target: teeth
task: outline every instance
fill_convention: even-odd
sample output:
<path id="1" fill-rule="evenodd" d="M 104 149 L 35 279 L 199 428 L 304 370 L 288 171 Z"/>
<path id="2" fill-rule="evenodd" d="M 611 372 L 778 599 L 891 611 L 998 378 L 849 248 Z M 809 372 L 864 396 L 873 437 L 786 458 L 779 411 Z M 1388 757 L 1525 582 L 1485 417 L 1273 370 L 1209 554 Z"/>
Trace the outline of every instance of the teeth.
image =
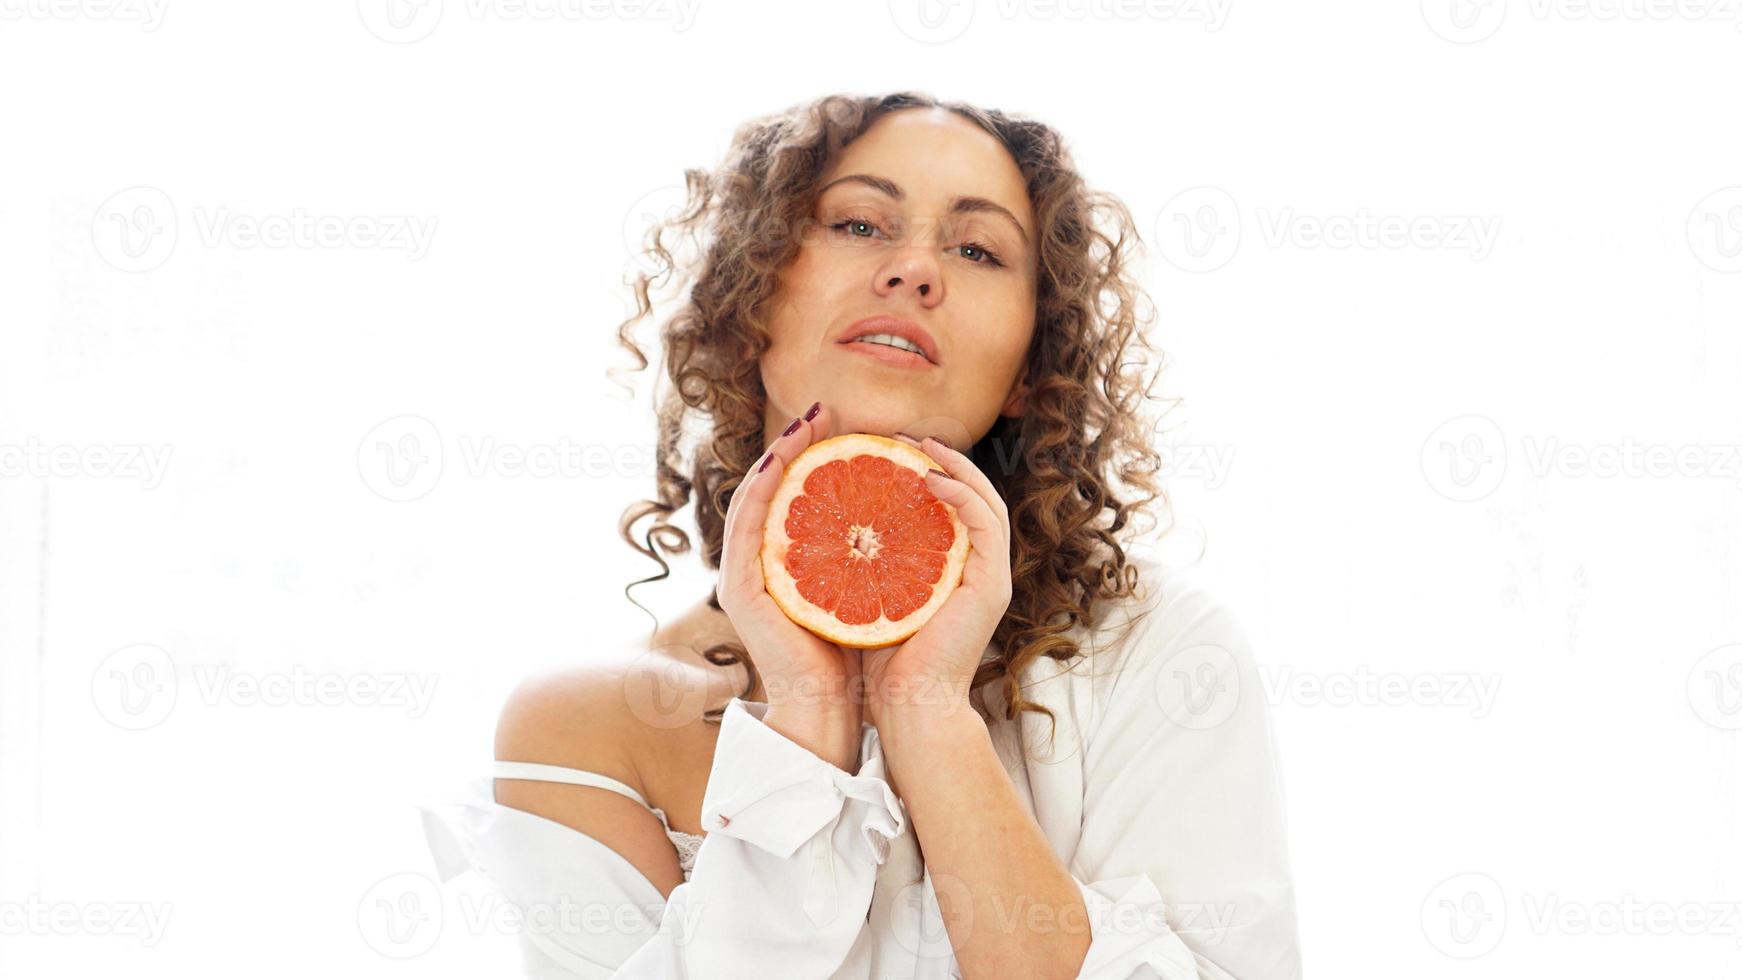
<path id="1" fill-rule="evenodd" d="M 909 351 L 924 356 L 923 350 L 916 345 L 906 340 L 891 334 L 872 334 L 856 338 L 854 342 L 877 343 Z"/>

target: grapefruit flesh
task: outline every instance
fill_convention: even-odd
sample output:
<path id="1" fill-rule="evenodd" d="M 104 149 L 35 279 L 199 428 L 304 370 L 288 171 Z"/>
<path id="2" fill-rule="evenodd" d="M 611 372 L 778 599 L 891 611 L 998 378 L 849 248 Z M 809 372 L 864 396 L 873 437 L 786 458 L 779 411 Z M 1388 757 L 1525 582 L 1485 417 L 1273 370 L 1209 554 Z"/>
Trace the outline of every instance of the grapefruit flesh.
<path id="1" fill-rule="evenodd" d="M 820 441 L 806 448 L 788 465 L 771 501 L 760 554 L 766 590 L 791 621 L 843 647 L 867 649 L 902 643 L 922 626 L 959 585 L 969 549 L 966 529 L 951 506 L 928 491 L 923 478 L 927 469 L 940 468 L 927 454 L 904 442 L 872 434 L 852 433 Z"/>

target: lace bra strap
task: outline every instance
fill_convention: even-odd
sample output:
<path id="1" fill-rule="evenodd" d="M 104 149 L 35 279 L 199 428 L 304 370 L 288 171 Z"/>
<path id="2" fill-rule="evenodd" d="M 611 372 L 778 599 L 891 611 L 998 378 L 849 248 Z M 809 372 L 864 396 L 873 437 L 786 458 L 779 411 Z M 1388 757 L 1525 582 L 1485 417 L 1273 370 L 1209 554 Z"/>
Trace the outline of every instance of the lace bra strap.
<path id="1" fill-rule="evenodd" d="M 494 778 L 543 781 L 599 788 L 612 791 L 633 799 L 649 810 L 654 810 L 640 794 L 631 787 L 613 778 L 595 772 L 539 763 L 498 761 L 493 761 L 491 773 Z"/>

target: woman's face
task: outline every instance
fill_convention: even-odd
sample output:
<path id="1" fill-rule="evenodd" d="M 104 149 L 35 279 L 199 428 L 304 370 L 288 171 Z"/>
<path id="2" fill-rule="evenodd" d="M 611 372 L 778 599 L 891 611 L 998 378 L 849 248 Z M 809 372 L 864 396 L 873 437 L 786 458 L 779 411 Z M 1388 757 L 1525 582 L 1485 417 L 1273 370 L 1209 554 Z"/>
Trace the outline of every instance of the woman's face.
<path id="1" fill-rule="evenodd" d="M 782 271 L 770 312 L 771 343 L 760 362 L 766 392 L 765 443 L 773 440 L 791 418 L 821 399 L 835 415 L 834 432 L 933 435 L 963 450 L 985 434 L 1000 414 L 1019 415 L 1023 411 L 1021 375 L 1035 322 L 1034 220 L 1020 169 L 997 139 L 969 120 L 944 109 L 907 109 L 883 116 L 846 147 L 819 185 L 823 189 L 797 255 Z M 858 333 L 900 331 L 900 324 L 859 325 L 872 316 L 908 322 L 920 330 L 928 358 L 865 342 L 845 342 Z"/>

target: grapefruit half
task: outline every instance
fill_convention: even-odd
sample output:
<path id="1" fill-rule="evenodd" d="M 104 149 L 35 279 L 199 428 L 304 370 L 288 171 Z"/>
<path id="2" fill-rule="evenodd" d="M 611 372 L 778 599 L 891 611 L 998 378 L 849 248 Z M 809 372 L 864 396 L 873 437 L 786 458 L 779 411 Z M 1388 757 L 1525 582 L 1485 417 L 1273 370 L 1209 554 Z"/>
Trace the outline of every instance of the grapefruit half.
<path id="1" fill-rule="evenodd" d="M 937 462 L 916 447 L 894 439 L 863 433 L 849 433 L 820 441 L 804 449 L 787 467 L 771 501 L 760 554 L 766 590 L 791 621 L 843 647 L 868 649 L 901 643 L 918 631 L 959 585 L 969 550 L 967 530 L 953 508 L 927 490 L 923 477 Z"/>

